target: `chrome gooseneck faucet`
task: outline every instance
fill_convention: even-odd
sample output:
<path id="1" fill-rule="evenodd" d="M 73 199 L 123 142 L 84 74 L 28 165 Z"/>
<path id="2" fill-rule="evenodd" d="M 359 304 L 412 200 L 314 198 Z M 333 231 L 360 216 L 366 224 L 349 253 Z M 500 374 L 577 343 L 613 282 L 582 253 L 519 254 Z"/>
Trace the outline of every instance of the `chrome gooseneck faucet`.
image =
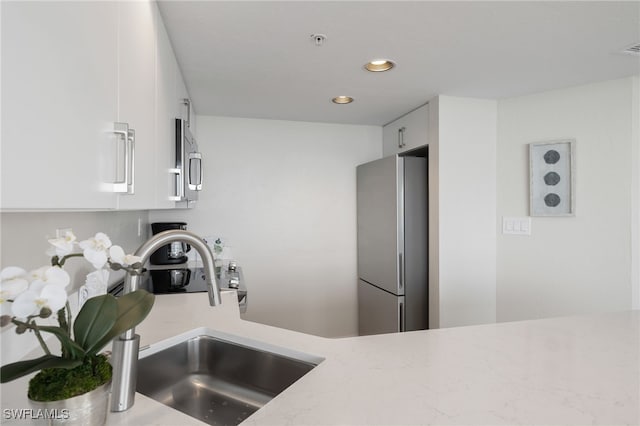
<path id="1" fill-rule="evenodd" d="M 112 381 L 111 412 L 120 412 L 129 409 L 134 403 L 137 374 L 137 365 L 140 337 L 135 334 L 135 329 L 131 328 L 113 340 L 112 355 L 111 359 L 114 371 Z M 135 254 L 140 257 L 143 267 L 148 260 L 151 254 L 160 248 L 172 242 L 181 242 L 189 244 L 199 253 L 202 259 L 205 273 L 210 305 L 213 306 L 221 304 L 220 287 L 218 280 L 215 274 L 214 259 L 210 249 L 202 239 L 195 234 L 182 230 L 169 230 L 157 234 L 139 247 Z M 127 274 L 124 285 L 124 294 L 137 290 L 139 286 L 140 276 Z"/>

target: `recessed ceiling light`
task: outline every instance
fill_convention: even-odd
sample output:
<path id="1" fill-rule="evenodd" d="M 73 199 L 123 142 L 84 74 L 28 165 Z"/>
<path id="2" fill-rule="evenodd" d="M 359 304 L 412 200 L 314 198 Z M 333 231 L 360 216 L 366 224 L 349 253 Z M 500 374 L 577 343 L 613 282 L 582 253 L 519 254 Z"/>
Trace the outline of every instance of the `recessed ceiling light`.
<path id="1" fill-rule="evenodd" d="M 334 103 L 339 104 L 348 104 L 354 101 L 354 100 L 352 97 L 348 96 L 338 96 L 332 99 L 333 104 Z"/>
<path id="2" fill-rule="evenodd" d="M 395 66 L 394 62 L 384 59 L 374 60 L 369 62 L 364 66 L 366 70 L 373 72 L 380 72 L 387 71 L 391 69 Z"/>

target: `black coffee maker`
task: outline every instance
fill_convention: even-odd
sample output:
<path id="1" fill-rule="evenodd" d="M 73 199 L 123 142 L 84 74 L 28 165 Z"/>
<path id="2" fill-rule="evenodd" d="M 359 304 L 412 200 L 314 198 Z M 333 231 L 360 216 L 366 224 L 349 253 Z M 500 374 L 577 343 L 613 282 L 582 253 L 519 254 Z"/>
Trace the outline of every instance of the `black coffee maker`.
<path id="1" fill-rule="evenodd" d="M 150 263 L 156 265 L 179 264 L 187 262 L 187 257 L 186 253 L 192 249 L 190 245 L 180 242 L 173 242 L 162 247 L 153 253 L 150 257 Z M 157 222 L 151 224 L 153 235 L 169 230 L 186 230 L 188 225 L 184 222 Z"/>

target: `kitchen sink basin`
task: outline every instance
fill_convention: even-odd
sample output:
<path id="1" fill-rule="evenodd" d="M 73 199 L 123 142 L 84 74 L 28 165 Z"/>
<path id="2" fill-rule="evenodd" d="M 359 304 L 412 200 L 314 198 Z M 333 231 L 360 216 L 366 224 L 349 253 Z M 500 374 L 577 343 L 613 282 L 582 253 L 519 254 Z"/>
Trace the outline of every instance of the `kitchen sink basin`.
<path id="1" fill-rule="evenodd" d="M 237 425 L 319 364 L 322 358 L 237 337 L 227 335 L 219 336 L 196 333 L 199 335 L 183 338 L 180 342 L 159 350 L 142 351 L 138 363 L 137 391 L 155 400 L 211 425 Z"/>

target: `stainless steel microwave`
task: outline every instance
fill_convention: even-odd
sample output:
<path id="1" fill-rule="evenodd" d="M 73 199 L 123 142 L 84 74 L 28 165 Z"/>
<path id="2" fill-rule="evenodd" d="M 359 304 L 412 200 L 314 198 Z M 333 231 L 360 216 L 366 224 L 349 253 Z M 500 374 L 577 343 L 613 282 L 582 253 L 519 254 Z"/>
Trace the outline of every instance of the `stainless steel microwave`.
<path id="1" fill-rule="evenodd" d="M 175 201 L 188 205 L 198 200 L 198 195 L 203 186 L 203 173 L 202 154 L 199 152 L 197 143 L 190 131 L 187 120 L 179 119 L 175 119 L 176 149 L 176 165 L 174 170 L 175 176 L 176 194 Z"/>

